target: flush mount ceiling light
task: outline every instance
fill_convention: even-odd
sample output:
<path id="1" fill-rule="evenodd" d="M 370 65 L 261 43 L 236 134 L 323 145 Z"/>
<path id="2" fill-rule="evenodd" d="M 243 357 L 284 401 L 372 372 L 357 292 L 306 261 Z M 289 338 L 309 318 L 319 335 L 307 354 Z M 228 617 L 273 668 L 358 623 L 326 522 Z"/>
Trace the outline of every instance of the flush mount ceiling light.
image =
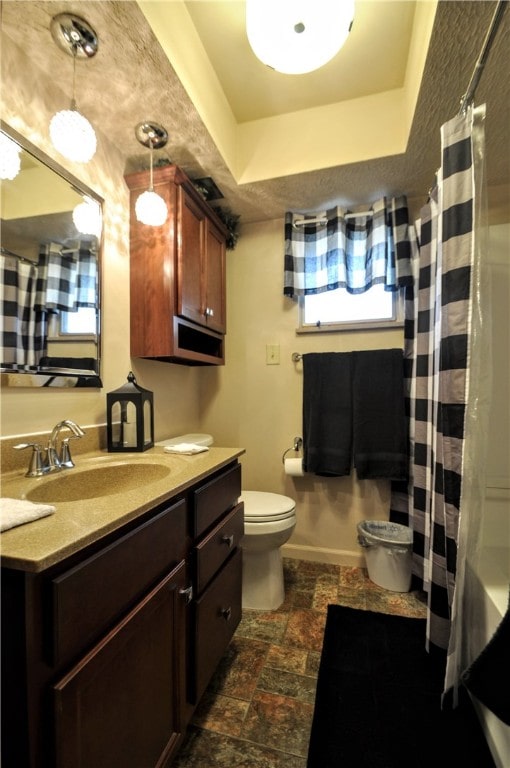
<path id="1" fill-rule="evenodd" d="M 349 33 L 354 16 L 354 0 L 246 0 L 246 29 L 249 42 L 256 56 L 266 65 L 281 73 L 288 74 L 302 74 L 318 69 L 331 60 L 343 45 Z"/>
<path id="2" fill-rule="evenodd" d="M 5 180 L 13 180 L 19 172 L 21 167 L 21 162 L 20 157 L 21 147 L 3 132 L 0 132 L 0 179 Z"/>
<path id="3" fill-rule="evenodd" d="M 161 226 L 166 220 L 168 213 L 167 205 L 161 196 L 154 192 L 153 187 L 153 150 L 161 148 L 166 145 L 168 138 L 168 134 L 164 127 L 156 123 L 147 121 L 137 125 L 135 129 L 135 135 L 140 144 L 150 149 L 150 174 L 149 189 L 141 194 L 137 199 L 135 205 L 135 212 L 137 220 L 144 224 L 152 226 Z"/>
<path id="4" fill-rule="evenodd" d="M 50 134 L 53 145 L 63 156 L 72 161 L 86 163 L 93 157 L 97 144 L 95 132 L 91 124 L 77 109 L 75 97 L 75 77 L 77 60 L 88 60 L 96 54 L 98 47 L 98 38 L 92 27 L 81 17 L 67 13 L 61 13 L 52 18 L 50 28 L 53 39 L 59 47 L 73 58 L 73 72 L 72 95 L 70 109 L 57 112 L 50 121 Z"/>

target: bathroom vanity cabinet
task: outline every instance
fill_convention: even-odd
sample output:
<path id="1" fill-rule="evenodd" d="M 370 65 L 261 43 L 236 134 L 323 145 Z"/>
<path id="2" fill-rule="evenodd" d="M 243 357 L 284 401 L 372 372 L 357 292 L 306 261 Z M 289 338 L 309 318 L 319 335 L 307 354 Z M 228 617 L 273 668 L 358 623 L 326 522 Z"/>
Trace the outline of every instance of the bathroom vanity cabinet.
<path id="1" fill-rule="evenodd" d="M 165 200 L 169 214 L 166 222 L 160 227 L 145 226 L 136 219 L 135 204 L 139 195 L 149 187 L 149 175 L 147 171 L 127 175 L 125 179 L 130 190 L 130 260 L 131 306 L 131 356 L 193 365 L 224 364 L 224 337 L 226 330 L 226 246 L 227 230 L 210 205 L 205 201 L 184 172 L 174 164 L 153 170 L 153 190 Z"/>
<path id="2" fill-rule="evenodd" d="M 179 746 L 194 710 L 241 618 L 241 541 L 243 534 L 243 504 L 238 502 L 241 492 L 241 467 L 235 460 L 114 532 L 40 573 L 31 573 L 11 568 L 2 569 L 2 764 L 4 768 L 144 768 L 169 766 Z"/>

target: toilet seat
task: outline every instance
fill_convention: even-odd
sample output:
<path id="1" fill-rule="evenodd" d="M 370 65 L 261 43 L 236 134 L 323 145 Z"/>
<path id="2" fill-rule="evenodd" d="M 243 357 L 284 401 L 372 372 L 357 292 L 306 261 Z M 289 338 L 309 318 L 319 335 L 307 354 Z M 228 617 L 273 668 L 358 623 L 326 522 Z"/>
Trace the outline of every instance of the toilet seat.
<path id="1" fill-rule="evenodd" d="M 295 517 L 295 501 L 289 497 L 278 494 L 268 492 L 250 491 L 243 491 L 240 500 L 245 503 L 244 516 L 245 522 L 254 524 L 286 520 Z"/>

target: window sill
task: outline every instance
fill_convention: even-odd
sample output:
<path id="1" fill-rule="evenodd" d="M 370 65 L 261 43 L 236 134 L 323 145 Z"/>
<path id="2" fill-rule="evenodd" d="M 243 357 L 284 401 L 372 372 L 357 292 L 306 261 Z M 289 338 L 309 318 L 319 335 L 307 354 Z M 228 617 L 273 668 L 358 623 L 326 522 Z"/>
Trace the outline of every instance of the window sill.
<path id="1" fill-rule="evenodd" d="M 296 330 L 296 335 L 302 335 L 310 333 L 353 332 L 359 331 L 398 330 L 404 327 L 404 320 L 390 320 L 388 321 L 363 321 L 351 323 L 326 323 L 319 325 L 299 326 Z"/>

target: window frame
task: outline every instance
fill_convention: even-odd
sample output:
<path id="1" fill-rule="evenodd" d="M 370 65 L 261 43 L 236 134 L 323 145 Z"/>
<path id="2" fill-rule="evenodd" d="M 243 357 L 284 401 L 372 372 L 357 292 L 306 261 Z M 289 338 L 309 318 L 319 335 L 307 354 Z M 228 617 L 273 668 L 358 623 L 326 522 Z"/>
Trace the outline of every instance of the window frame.
<path id="1" fill-rule="evenodd" d="M 297 334 L 316 333 L 347 332 L 369 330 L 389 330 L 402 328 L 404 325 L 404 289 L 400 289 L 392 292 L 393 302 L 393 314 L 391 319 L 375 319 L 371 318 L 363 319 L 330 322 L 304 323 L 306 296 L 302 295 L 298 297 L 298 326 L 296 330 Z"/>
<path id="2" fill-rule="evenodd" d="M 55 342 L 78 341 L 96 341 L 98 337 L 98 313 L 95 308 L 96 320 L 96 333 L 86 332 L 70 332 L 64 329 L 65 323 L 63 315 L 67 315 L 71 312 L 64 310 L 60 310 L 51 313 L 49 317 L 48 334 L 48 341 Z"/>

